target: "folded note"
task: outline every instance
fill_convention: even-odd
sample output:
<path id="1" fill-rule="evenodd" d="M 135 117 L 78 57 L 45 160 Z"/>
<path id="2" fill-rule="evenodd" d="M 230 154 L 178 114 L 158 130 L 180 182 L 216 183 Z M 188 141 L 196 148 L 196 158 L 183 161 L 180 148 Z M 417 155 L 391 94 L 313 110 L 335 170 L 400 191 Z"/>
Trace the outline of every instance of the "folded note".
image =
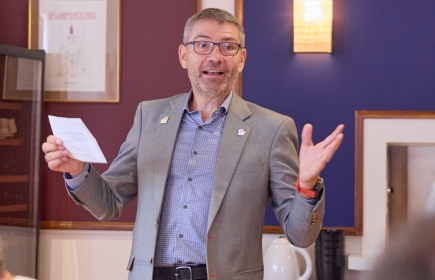
<path id="1" fill-rule="evenodd" d="M 54 135 L 62 140 L 66 149 L 70 152 L 69 157 L 85 162 L 100 163 L 107 163 L 107 162 L 96 140 L 80 118 L 70 118 L 58 117 L 49 115 L 49 121 Z"/>

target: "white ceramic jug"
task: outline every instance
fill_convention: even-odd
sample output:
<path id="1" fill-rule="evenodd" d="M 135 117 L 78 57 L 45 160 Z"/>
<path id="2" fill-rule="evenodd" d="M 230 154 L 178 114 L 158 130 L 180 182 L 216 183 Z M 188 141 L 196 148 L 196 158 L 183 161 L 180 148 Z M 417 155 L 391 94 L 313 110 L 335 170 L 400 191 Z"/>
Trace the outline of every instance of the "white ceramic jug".
<path id="1" fill-rule="evenodd" d="M 306 280 L 310 278 L 312 271 L 312 262 L 310 257 L 305 250 L 294 246 L 284 237 L 280 237 L 271 241 L 265 252 L 263 260 L 264 260 L 264 280 Z M 305 272 L 301 275 L 298 261 L 295 252 L 300 253 L 305 260 L 306 264 Z"/>

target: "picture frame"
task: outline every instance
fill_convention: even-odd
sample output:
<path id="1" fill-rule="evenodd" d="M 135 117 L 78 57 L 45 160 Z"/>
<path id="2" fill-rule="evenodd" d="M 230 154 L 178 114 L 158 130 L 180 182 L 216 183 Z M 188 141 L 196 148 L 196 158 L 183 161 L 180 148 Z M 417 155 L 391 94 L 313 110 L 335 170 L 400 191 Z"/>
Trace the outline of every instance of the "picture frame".
<path id="1" fill-rule="evenodd" d="M 44 84 L 45 90 L 44 100 L 54 102 L 93 102 L 120 103 L 120 76 L 121 0 L 30 0 L 29 15 L 29 49 L 44 49 L 46 53 L 45 74 Z"/>
<path id="2" fill-rule="evenodd" d="M 379 253 L 388 237 L 388 211 L 387 207 L 388 199 L 389 178 L 388 149 L 392 146 L 410 146 L 435 145 L 435 111 L 377 111 L 357 110 L 355 114 L 355 227 L 356 235 L 362 236 L 362 254 L 373 255 Z"/>

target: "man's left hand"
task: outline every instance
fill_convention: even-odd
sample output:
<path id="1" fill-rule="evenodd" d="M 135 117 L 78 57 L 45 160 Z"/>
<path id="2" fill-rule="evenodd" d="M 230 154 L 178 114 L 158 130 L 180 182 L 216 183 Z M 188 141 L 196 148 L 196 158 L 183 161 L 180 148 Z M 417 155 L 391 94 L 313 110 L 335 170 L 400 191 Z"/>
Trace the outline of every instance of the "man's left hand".
<path id="1" fill-rule="evenodd" d="M 333 156 L 335 152 L 339 147 L 343 139 L 343 133 L 344 125 L 340 125 L 324 140 L 318 144 L 314 145 L 312 141 L 312 136 L 313 128 L 311 124 L 306 124 L 303 128 L 301 136 L 302 140 L 299 157 L 300 168 L 299 177 L 299 182 L 301 187 L 307 189 L 311 189 L 315 186 L 316 182 L 320 176 L 320 173 Z"/>

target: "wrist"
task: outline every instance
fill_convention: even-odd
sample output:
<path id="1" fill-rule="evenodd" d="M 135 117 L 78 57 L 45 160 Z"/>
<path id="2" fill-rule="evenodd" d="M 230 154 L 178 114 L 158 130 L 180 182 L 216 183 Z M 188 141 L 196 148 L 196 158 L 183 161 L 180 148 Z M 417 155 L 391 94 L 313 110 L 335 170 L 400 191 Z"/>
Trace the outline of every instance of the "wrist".
<path id="1" fill-rule="evenodd" d="M 74 171 L 68 172 L 72 178 L 74 178 L 78 176 L 83 172 L 85 167 L 85 163 L 84 162 L 80 162 L 80 164 L 78 168 Z"/>
<path id="2" fill-rule="evenodd" d="M 296 181 L 296 189 L 304 198 L 309 199 L 313 199 L 319 197 L 319 196 L 323 191 L 324 183 L 322 178 L 317 179 L 316 183 L 310 188 L 305 188 L 300 185 L 300 181 L 299 176 Z"/>
<path id="3" fill-rule="evenodd" d="M 317 181 L 320 177 L 316 176 L 318 177 L 311 178 L 310 180 L 306 180 L 302 179 L 302 181 L 300 175 L 297 179 L 298 183 L 301 188 L 309 190 L 314 188 L 317 182 Z"/>

